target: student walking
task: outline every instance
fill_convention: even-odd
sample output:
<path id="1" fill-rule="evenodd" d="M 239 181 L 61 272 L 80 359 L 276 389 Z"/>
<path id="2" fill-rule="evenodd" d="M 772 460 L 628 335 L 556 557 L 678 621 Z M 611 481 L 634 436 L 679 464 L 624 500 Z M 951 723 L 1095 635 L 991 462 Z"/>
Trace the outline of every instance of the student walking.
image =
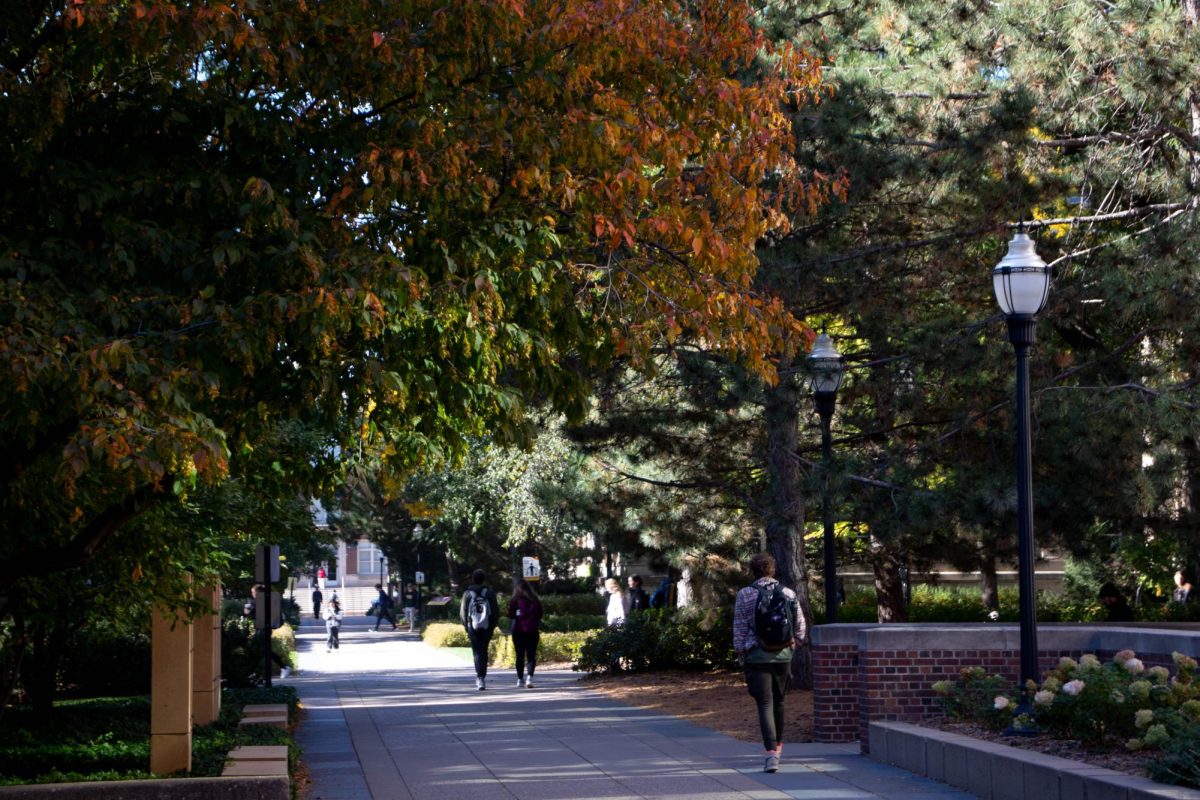
<path id="1" fill-rule="evenodd" d="M 477 569 L 472 576 L 473 585 L 464 592 L 460 609 L 460 619 L 467 633 L 473 653 L 476 675 L 476 688 L 481 691 L 486 689 L 486 677 L 489 658 L 488 649 L 499 618 L 498 602 L 494 591 L 485 585 L 486 575 L 484 571 Z"/>
<path id="2" fill-rule="evenodd" d="M 607 625 L 612 626 L 622 625 L 629 613 L 630 605 L 629 597 L 624 593 L 619 582 L 613 578 L 608 578 L 605 583 L 606 588 L 610 595 L 606 611 Z"/>
<path id="3" fill-rule="evenodd" d="M 650 607 L 650 599 L 643 587 L 643 579 L 641 575 L 636 574 L 628 577 L 629 596 L 630 600 L 629 607 L 631 611 L 636 610 L 648 610 Z"/>
<path id="4" fill-rule="evenodd" d="M 415 627 L 417 600 L 417 594 L 415 585 L 411 582 L 406 584 L 405 588 L 402 593 L 402 605 L 404 617 L 408 625 L 408 632 L 413 632 Z"/>
<path id="5" fill-rule="evenodd" d="M 378 631 L 382 620 L 386 618 L 391 623 L 393 632 L 399 628 L 393 611 L 393 601 L 389 594 L 383 589 L 382 584 L 376 583 L 375 587 L 378 591 L 376 614 L 376 623 L 373 630 Z"/>
<path id="6" fill-rule="evenodd" d="M 784 697 L 790 681 L 791 662 L 795 643 L 805 635 L 803 618 L 800 614 L 795 592 L 781 585 L 774 577 L 776 568 L 774 558 L 765 552 L 752 557 L 748 564 L 755 581 L 738 592 L 735 603 L 733 631 L 733 647 L 744 669 L 747 688 L 756 703 L 765 755 L 764 771 L 773 773 L 779 769 L 784 731 Z"/>
<path id="7" fill-rule="evenodd" d="M 541 601 L 533 587 L 527 580 L 523 579 L 518 582 L 508 607 L 507 616 L 514 620 L 512 631 L 512 642 L 516 660 L 517 686 L 529 689 L 533 688 L 533 677 L 536 664 L 536 654 L 540 636 L 540 623 L 543 612 Z"/>
<path id="8" fill-rule="evenodd" d="M 335 598 L 329 604 L 324 613 L 327 631 L 327 653 L 339 649 L 339 638 L 340 624 L 343 618 L 340 604 Z"/>
<path id="9" fill-rule="evenodd" d="M 314 588 L 312 593 L 313 613 L 314 619 L 322 619 L 321 606 L 323 598 L 323 594 L 319 588 Z"/>

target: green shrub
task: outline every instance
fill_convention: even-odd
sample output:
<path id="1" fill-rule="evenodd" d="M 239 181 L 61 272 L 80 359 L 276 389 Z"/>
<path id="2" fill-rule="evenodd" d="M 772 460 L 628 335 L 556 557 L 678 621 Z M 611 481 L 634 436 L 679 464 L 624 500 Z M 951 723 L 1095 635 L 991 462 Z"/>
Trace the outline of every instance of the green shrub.
<path id="1" fill-rule="evenodd" d="M 674 669 L 697 670 L 731 666 L 737 662 L 732 649 L 732 608 L 702 609 L 693 607 L 679 610 L 673 614 L 657 609 L 632 613 L 622 625 L 604 629 L 589 636 L 583 645 L 577 665 L 578 669 L 590 672 L 608 671 L 616 667 L 636 671 L 651 669 Z"/>
<path id="2" fill-rule="evenodd" d="M 424 642 L 434 647 L 469 647 L 469 641 L 465 630 L 462 625 L 456 622 L 432 622 L 425 625 L 421 635 Z"/>
<path id="3" fill-rule="evenodd" d="M 582 648 L 592 633 L 585 631 L 573 632 L 543 632 L 539 639 L 537 663 L 576 663 L 579 659 Z M 515 667 L 515 654 L 510 636 L 495 636 L 492 641 L 489 651 L 489 663 L 496 666 L 510 668 Z"/>
<path id="4" fill-rule="evenodd" d="M 253 620 L 243 616 L 226 619 L 222 625 L 222 675 L 225 686 L 233 688 L 253 687 L 263 682 L 264 660 L 262 635 L 255 630 Z M 298 667 L 298 655 L 295 648 L 294 632 L 290 626 L 285 624 L 271 633 L 271 650 L 286 665 L 292 668 Z"/>
<path id="5" fill-rule="evenodd" d="M 96 623 L 74 633 L 64 649 L 60 666 L 59 685 L 64 696 L 89 697 L 139 695 L 150 692 L 151 662 L 151 643 L 149 634 L 124 632 L 104 623 Z"/>
<path id="6" fill-rule="evenodd" d="M 588 594 L 560 595 L 541 595 L 544 616 L 571 615 L 604 615 L 607 601 L 606 597 L 593 592 Z"/>
<path id="7" fill-rule="evenodd" d="M 541 581 L 536 589 L 543 597 L 549 595 L 574 595 L 596 593 L 597 589 L 597 578 L 567 578 Z"/>
<path id="8" fill-rule="evenodd" d="M 567 632 L 590 631 L 604 628 L 606 624 L 606 617 L 602 615 L 576 614 L 564 614 L 543 617 L 540 629 L 544 632 Z"/>
<path id="9" fill-rule="evenodd" d="M 977 587 L 939 586 L 928 584 L 913 585 L 908 614 L 910 622 L 981 622 L 987 620 L 987 612 L 983 607 L 981 593 Z M 1046 622 L 1069 622 L 1092 621 L 1102 618 L 1102 608 L 1097 601 L 1082 602 L 1062 593 L 1039 591 L 1037 604 L 1038 620 Z M 873 623 L 878 620 L 876 593 L 872 587 L 860 586 L 851 589 L 843 603 L 839 605 L 839 622 Z M 1005 586 L 999 590 L 999 621 L 1017 621 L 1019 617 L 1019 595 L 1016 587 Z M 814 617 L 818 622 L 824 619 L 825 609 L 823 595 L 814 592 L 811 601 Z M 1139 610 L 1139 617 L 1150 619 L 1154 613 L 1163 613 L 1160 606 Z"/>
<path id="10" fill-rule="evenodd" d="M 149 772 L 150 698 L 146 696 L 94 698 L 56 702 L 50 718 L 38 718 L 27 706 L 10 709 L 0 734 L 0 784 L 136 779 L 153 777 Z M 293 768 L 299 755 L 287 732 L 264 726 L 237 727 L 246 703 L 286 703 L 293 720 L 299 704 L 294 687 L 279 686 L 266 689 L 223 690 L 221 714 L 215 723 L 193 730 L 193 776 L 220 776 L 227 754 L 233 747 L 258 744 L 287 744 Z"/>

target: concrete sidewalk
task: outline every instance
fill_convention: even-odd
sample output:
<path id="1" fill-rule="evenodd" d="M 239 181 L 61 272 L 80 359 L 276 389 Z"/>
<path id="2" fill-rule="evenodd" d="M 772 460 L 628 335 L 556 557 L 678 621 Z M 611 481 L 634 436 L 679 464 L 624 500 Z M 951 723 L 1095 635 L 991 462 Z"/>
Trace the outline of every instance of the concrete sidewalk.
<path id="1" fill-rule="evenodd" d="M 910 800 L 964 800 L 973 796 L 858 755 L 857 745 L 787 744 L 780 773 L 763 774 L 760 748 L 667 716 L 621 705 L 579 685 L 577 673 L 558 671 L 537 672 L 534 690 L 518 689 L 512 669 L 490 671 L 487 691 L 475 691 L 473 670 L 464 654 L 427 647 L 413 635 L 375 631 L 356 619 L 343 626 L 341 650 L 326 654 L 323 625 L 307 619 L 300 629 L 301 673 L 285 682 L 297 688 L 306 713 L 296 735 L 312 782 L 300 796 L 309 800 L 484 800 L 499 798 L 538 800 L 597 798 L 662 798 L 698 800 L 801 798 L 812 800 L 872 800 L 883 797 Z"/>

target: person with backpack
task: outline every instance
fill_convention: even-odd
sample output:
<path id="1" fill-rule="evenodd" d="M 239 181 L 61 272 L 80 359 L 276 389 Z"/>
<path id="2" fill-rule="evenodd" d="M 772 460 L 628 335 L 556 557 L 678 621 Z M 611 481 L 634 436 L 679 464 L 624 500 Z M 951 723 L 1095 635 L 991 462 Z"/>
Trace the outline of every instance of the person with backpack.
<path id="1" fill-rule="evenodd" d="M 476 688 L 481 691 L 486 689 L 486 676 L 489 658 L 489 645 L 499 619 L 498 602 L 494 591 L 485 584 L 486 576 L 485 571 L 477 569 L 472 576 L 473 585 L 464 592 L 460 609 L 460 619 L 466 631 L 473 652 L 476 675 Z"/>
<path id="2" fill-rule="evenodd" d="M 536 663 L 536 656 L 540 635 L 540 623 L 543 613 L 541 601 L 530 582 L 523 579 L 518 582 L 508 606 L 507 616 L 513 620 L 512 633 L 512 642 L 515 655 L 518 688 L 533 689 L 533 676 Z"/>
<path id="3" fill-rule="evenodd" d="M 392 631 L 398 630 L 398 625 L 393 612 L 393 601 L 389 594 L 383 589 L 382 584 L 376 583 L 375 587 L 379 593 L 376 602 L 376 623 L 373 630 L 377 632 L 382 621 L 385 617 L 392 625 Z"/>
<path id="4" fill-rule="evenodd" d="M 324 617 L 327 629 L 327 653 L 339 649 L 339 640 L 340 624 L 343 618 L 340 603 L 334 598 L 328 605 L 324 613 Z"/>
<path id="5" fill-rule="evenodd" d="M 755 699 L 765 751 L 764 772 L 775 773 L 779 768 L 783 741 L 784 699 L 788 687 L 794 646 L 806 633 L 795 593 L 774 579 L 776 567 L 774 558 L 766 553 L 758 553 L 748 563 L 755 582 L 738 592 L 735 603 L 733 633 L 733 647 L 744 669 L 748 692 Z"/>

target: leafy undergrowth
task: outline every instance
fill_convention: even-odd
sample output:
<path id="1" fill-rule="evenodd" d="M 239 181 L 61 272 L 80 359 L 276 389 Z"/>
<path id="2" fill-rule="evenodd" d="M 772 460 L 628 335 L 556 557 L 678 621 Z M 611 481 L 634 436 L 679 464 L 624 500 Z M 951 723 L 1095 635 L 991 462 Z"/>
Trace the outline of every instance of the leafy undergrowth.
<path id="1" fill-rule="evenodd" d="M 0 730 L 0 784 L 49 783 L 83 781 L 148 779 L 154 777 L 148 770 L 150 754 L 150 701 L 148 696 L 136 696 L 57 701 L 49 718 L 42 719 L 26 706 L 10 709 Z M 294 768 L 299 754 L 288 732 L 263 726 L 237 727 L 245 704 L 287 703 L 293 720 L 299 705 L 294 688 L 285 686 L 268 689 L 227 689 L 223 693 L 221 714 L 215 724 L 194 729 L 193 738 L 193 763 L 191 772 L 175 776 L 207 777 L 221 775 L 227 753 L 235 747 L 249 745 L 288 745 L 290 766 Z"/>

